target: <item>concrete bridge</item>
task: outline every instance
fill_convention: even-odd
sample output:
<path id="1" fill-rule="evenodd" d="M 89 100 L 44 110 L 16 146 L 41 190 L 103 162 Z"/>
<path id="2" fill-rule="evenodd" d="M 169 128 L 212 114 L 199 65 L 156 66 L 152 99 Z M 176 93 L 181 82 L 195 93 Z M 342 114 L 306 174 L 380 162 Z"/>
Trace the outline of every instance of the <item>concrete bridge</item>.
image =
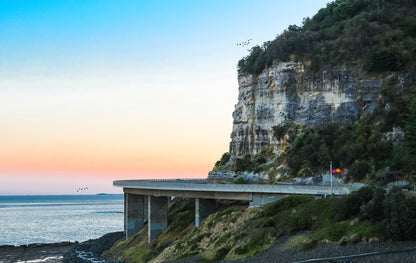
<path id="1" fill-rule="evenodd" d="M 143 227 L 145 222 L 148 222 L 148 243 L 152 242 L 167 226 L 167 209 L 169 201 L 172 197 L 195 198 L 195 225 L 198 227 L 201 221 L 208 217 L 211 213 L 215 212 L 216 200 L 220 199 L 225 200 L 241 200 L 248 201 L 250 206 L 256 206 L 265 204 L 279 199 L 290 194 L 302 194 L 320 196 L 331 194 L 331 188 L 327 186 L 283 185 L 251 184 L 208 184 L 205 179 L 185 179 L 165 180 L 119 180 L 113 182 L 113 186 L 123 187 L 124 196 L 125 224 L 126 239 L 136 233 Z M 333 195 L 344 195 L 356 190 L 358 188 L 350 187 L 339 187 L 335 186 L 333 189 Z"/>

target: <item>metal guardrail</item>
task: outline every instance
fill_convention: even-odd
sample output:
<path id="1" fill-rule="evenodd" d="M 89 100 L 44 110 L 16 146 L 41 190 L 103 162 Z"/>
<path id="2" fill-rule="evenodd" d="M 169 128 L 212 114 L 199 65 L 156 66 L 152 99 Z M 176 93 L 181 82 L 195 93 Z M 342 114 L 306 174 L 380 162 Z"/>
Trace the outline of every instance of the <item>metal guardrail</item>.
<path id="1" fill-rule="evenodd" d="M 182 179 L 178 178 L 180 179 L 151 179 L 137 180 L 135 181 L 150 182 L 161 182 L 178 183 L 182 183 L 189 184 L 187 183 L 198 184 L 205 184 L 207 183 L 207 179 L 203 178 L 194 178 L 191 179 L 187 178 Z"/>

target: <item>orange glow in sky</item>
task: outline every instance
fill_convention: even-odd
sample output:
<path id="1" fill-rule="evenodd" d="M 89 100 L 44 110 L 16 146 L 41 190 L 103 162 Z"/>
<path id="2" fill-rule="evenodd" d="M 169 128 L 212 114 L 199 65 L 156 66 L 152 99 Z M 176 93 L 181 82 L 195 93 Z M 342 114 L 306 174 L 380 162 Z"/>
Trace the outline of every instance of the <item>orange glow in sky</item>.
<path id="1" fill-rule="evenodd" d="M 112 187 L 112 181 L 118 179 L 206 177 L 215 163 L 228 149 L 232 127 L 232 113 L 238 97 L 237 67 L 238 60 L 247 55 L 249 47 L 235 46 L 239 42 L 252 38 L 252 46 L 271 40 L 291 24 L 300 25 L 304 17 L 313 15 L 316 11 L 325 6 L 326 0 L 313 1 L 305 0 L 286 1 L 264 0 L 259 2 L 235 0 L 225 1 L 94 1 L 0 1 L 0 58 L 0 195 L 15 194 L 76 194 L 75 188 L 88 184 L 91 195 L 100 192 L 121 193 L 121 189 Z"/>

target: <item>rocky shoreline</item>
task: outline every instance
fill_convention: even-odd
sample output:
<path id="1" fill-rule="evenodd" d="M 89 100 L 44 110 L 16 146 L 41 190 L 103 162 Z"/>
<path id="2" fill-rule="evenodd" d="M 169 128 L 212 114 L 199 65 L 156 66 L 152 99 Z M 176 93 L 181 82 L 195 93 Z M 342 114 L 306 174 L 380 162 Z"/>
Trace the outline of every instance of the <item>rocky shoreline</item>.
<path id="1" fill-rule="evenodd" d="M 124 232 L 120 232 L 108 233 L 97 239 L 92 239 L 78 244 L 65 253 L 63 257 L 63 263 L 82 263 L 86 262 L 105 263 L 121 263 L 125 261 L 107 260 L 102 258 L 101 256 L 104 251 L 110 249 L 116 241 L 124 238 Z"/>
<path id="2" fill-rule="evenodd" d="M 28 262 L 33 263 L 39 262 L 46 263 L 58 263 L 62 262 L 63 256 L 66 252 L 78 245 L 78 242 L 62 242 L 58 243 L 53 243 L 41 244 L 37 243 L 33 244 L 17 246 L 9 245 L 4 245 L 0 246 L 0 263 Z"/>
<path id="3" fill-rule="evenodd" d="M 124 232 L 115 232 L 106 234 L 99 238 L 86 241 L 81 243 L 77 242 L 43 243 L 38 243 L 18 246 L 8 245 L 0 246 L 0 263 L 13 263 L 17 262 L 22 263 L 81 263 L 87 262 L 104 263 L 111 263 L 115 262 L 119 263 L 124 261 L 116 261 L 106 260 L 100 257 L 103 252 L 108 249 L 118 240 L 124 237 Z"/>
<path id="4" fill-rule="evenodd" d="M 387 242 L 368 242 L 364 241 L 356 244 L 350 244 L 342 245 L 330 242 L 326 243 L 322 243 L 317 247 L 313 249 L 305 251 L 301 251 L 299 245 L 291 247 L 287 247 L 287 241 L 294 236 L 283 236 L 277 240 L 267 249 L 253 257 L 241 260 L 230 261 L 226 260 L 220 262 L 235 263 L 240 263 L 263 262 L 267 263 L 292 262 L 300 263 L 309 262 L 333 262 L 342 263 L 363 262 L 367 263 L 380 262 L 400 262 L 404 263 L 416 262 L 416 241 L 398 242 L 393 243 Z M 110 260 L 101 258 L 101 254 L 112 246 L 115 242 L 123 237 L 123 232 L 116 232 L 107 234 L 97 239 L 93 239 L 79 243 L 66 242 L 46 244 L 34 244 L 18 246 L 12 246 L 8 245 L 0 246 L 0 263 L 24 262 L 31 263 L 82 263 L 86 262 L 113 263 L 120 263 L 125 261 Z M 193 256 L 195 257 L 172 261 L 178 263 L 183 263 L 198 262 L 202 256 Z"/>

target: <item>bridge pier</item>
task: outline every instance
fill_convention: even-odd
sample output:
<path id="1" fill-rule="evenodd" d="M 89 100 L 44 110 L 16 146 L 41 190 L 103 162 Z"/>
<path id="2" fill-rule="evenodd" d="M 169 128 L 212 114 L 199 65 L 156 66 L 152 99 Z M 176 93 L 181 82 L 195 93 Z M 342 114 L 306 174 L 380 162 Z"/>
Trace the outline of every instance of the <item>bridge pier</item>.
<path id="1" fill-rule="evenodd" d="M 195 201 L 195 226 L 199 228 L 200 223 L 208 216 L 216 211 L 216 200 L 214 199 L 206 199 L 196 198 Z"/>
<path id="2" fill-rule="evenodd" d="M 152 242 L 167 226 L 167 209 L 169 198 L 173 196 L 185 198 L 195 198 L 195 225 L 198 227 L 205 218 L 215 211 L 215 204 L 216 200 L 234 200 L 249 201 L 251 206 L 259 206 L 279 199 L 287 195 L 292 194 L 322 195 L 330 192 L 328 186 L 281 185 L 255 185 L 246 184 L 242 185 L 232 184 L 206 184 L 204 180 L 200 180 L 199 183 L 194 180 L 124 180 L 112 182 L 114 186 L 122 187 L 125 194 L 125 202 L 124 206 L 125 212 L 124 225 L 127 237 L 137 233 L 148 219 L 148 243 Z M 343 195 L 359 189 L 352 187 L 334 187 L 333 191 L 335 195 Z"/>
<path id="3" fill-rule="evenodd" d="M 151 243 L 167 226 L 168 222 L 167 217 L 168 197 L 164 196 L 148 196 L 148 243 Z"/>
<path id="4" fill-rule="evenodd" d="M 128 238 L 138 232 L 144 225 L 146 218 L 147 207 L 146 206 L 147 197 L 143 195 L 130 194 L 126 193 L 124 195 L 125 201 L 124 206 L 125 204 L 125 212 L 124 216 L 125 220 L 124 222 L 126 238 Z"/>
<path id="5" fill-rule="evenodd" d="M 268 203 L 273 202 L 287 196 L 287 195 L 266 194 L 263 193 L 252 193 L 251 196 L 251 200 L 249 204 L 249 207 L 260 206 L 262 206 Z"/>

